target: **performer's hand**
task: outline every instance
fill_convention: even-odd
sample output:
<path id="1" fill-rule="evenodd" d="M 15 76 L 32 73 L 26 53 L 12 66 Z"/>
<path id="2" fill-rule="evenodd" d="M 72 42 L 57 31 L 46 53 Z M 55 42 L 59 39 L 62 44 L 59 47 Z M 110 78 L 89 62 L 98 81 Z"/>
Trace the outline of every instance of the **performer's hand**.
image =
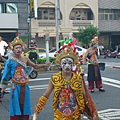
<path id="1" fill-rule="evenodd" d="M 12 86 L 12 90 L 15 90 L 15 86 Z"/>
<path id="2" fill-rule="evenodd" d="M 52 62 L 45 62 L 45 66 L 49 66 L 51 63 Z"/>
<path id="3" fill-rule="evenodd" d="M 99 118 L 97 117 L 93 117 L 93 120 L 99 120 Z"/>
<path id="4" fill-rule="evenodd" d="M 36 110 L 32 116 L 32 120 L 36 120 L 38 116 L 38 114 L 39 114 Z"/>

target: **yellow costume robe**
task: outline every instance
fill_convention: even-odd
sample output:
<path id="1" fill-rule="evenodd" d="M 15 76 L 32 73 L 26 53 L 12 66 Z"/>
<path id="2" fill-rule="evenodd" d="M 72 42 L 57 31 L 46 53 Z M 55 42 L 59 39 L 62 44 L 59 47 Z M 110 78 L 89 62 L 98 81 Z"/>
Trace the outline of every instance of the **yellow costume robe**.
<path id="1" fill-rule="evenodd" d="M 92 110 L 94 110 L 92 114 L 94 115 L 91 115 L 90 113 L 91 112 L 87 110 L 89 109 L 88 101 L 86 101 L 84 95 L 83 96 L 82 83 L 82 76 L 78 74 L 74 74 L 73 72 L 73 77 L 69 80 L 65 80 L 65 79 L 62 75 L 60 71 L 59 73 L 57 73 L 52 76 L 52 80 L 51 81 L 54 87 L 54 95 L 53 99 L 52 108 L 54 112 L 54 120 L 82 120 L 81 115 L 81 114 L 86 113 L 88 115 L 89 119 L 93 120 L 92 119 L 92 117 L 96 115 L 97 115 L 97 114 L 93 101 L 90 102 L 92 102 L 91 104 L 94 109 Z M 70 86 L 74 94 L 74 96 L 77 102 L 77 107 L 71 114 L 67 115 L 60 112 L 57 108 L 59 95 L 62 88 L 65 88 L 66 82 Z M 89 94 L 88 92 L 87 94 Z M 91 99 L 90 97 L 89 99 Z M 88 111 L 89 113 L 87 113 Z M 89 116 L 90 114 L 91 116 Z"/>

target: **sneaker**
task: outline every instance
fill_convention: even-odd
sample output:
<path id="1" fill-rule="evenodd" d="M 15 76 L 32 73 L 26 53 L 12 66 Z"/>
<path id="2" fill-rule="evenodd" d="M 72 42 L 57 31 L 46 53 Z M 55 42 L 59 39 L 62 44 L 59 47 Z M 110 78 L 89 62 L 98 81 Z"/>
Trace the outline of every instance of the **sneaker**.
<path id="1" fill-rule="evenodd" d="M 105 89 L 101 88 L 98 90 L 101 92 L 105 92 Z"/>

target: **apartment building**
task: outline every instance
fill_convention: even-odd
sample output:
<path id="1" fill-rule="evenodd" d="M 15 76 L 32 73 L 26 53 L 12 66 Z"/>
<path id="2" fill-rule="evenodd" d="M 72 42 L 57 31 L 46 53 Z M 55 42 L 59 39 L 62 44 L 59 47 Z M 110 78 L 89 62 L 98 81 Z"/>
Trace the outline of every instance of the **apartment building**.
<path id="1" fill-rule="evenodd" d="M 116 45 L 119 45 L 120 43 L 120 0 L 98 0 L 98 27 L 101 34 L 100 35 L 101 44 L 102 44 L 110 48 L 112 47 L 114 49 Z"/>
<path id="2" fill-rule="evenodd" d="M 116 45 L 120 44 L 120 39 L 119 41 L 120 35 L 120 0 L 59 0 L 60 4 L 60 18 L 59 33 L 62 33 L 63 37 L 66 38 L 70 32 L 74 33 L 78 32 L 79 27 L 80 28 L 84 28 L 84 27 L 92 24 L 93 25 L 98 27 L 100 34 L 100 44 L 101 44 L 108 48 L 113 47 L 113 49 Z M 36 39 L 39 44 L 40 42 L 40 46 L 45 46 L 45 42 L 43 38 L 44 34 L 48 33 L 49 31 L 50 41 L 50 46 L 54 45 L 56 44 L 55 37 L 56 36 L 55 31 L 56 31 L 55 24 L 55 7 L 54 0 L 33 0 L 35 1 L 34 6 L 35 6 L 35 10 L 36 16 L 35 14 L 35 19 L 32 19 L 32 36 L 36 36 Z"/>
<path id="3" fill-rule="evenodd" d="M 77 33 L 79 28 L 83 28 L 86 26 L 93 25 L 98 27 L 100 34 L 100 44 L 104 45 L 106 47 L 114 47 L 119 44 L 120 44 L 120 39 L 119 41 L 120 35 L 120 0 L 59 0 L 60 6 L 60 17 L 59 34 L 63 36 L 63 38 L 67 38 L 69 33 Z M 0 0 L 0 36 L 2 36 L 5 41 L 10 41 L 15 37 L 15 33 L 18 32 L 20 36 L 25 36 L 27 37 L 29 33 L 27 19 L 29 15 L 28 12 L 29 12 L 28 7 L 28 2 L 34 3 L 33 4 L 34 18 L 31 18 L 31 27 L 30 25 L 31 31 L 31 36 L 36 39 L 37 44 L 38 42 L 38 47 L 45 47 L 45 43 L 44 36 L 47 33 L 49 33 L 50 40 L 49 45 L 50 43 L 50 48 L 54 45 L 56 45 L 56 37 L 55 16 L 55 5 L 54 0 L 4 0 Z"/>
<path id="4" fill-rule="evenodd" d="M 0 0 L 0 36 L 2 36 L 4 41 L 8 42 L 12 41 L 15 36 L 15 35 L 17 31 L 20 36 L 28 36 L 28 25 L 27 21 L 28 15 L 28 0 Z"/>
<path id="5" fill-rule="evenodd" d="M 60 4 L 60 21 L 59 30 L 59 34 L 61 33 L 63 36 L 63 38 L 67 38 L 69 33 L 77 33 L 79 28 L 83 28 L 86 26 L 93 24 L 94 26 L 98 26 L 98 0 L 92 0 L 92 2 L 89 1 L 91 0 L 59 0 Z M 43 38 L 46 33 L 49 33 L 50 41 L 50 48 L 54 45 L 56 45 L 56 36 L 55 17 L 55 7 L 54 0 L 34 0 L 34 4 L 35 8 L 34 7 L 35 13 L 35 18 L 31 20 L 31 25 L 32 29 L 31 33 L 33 37 L 36 36 L 36 42 L 37 42 L 39 47 L 45 47 L 45 42 L 44 38 Z"/>

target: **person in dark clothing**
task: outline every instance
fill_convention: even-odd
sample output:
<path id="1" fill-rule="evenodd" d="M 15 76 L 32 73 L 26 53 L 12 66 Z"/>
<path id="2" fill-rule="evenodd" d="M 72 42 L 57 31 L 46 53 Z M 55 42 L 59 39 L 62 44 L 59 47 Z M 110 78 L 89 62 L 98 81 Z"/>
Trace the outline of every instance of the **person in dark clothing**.
<path id="1" fill-rule="evenodd" d="M 104 88 L 103 90 L 102 81 L 101 75 L 100 73 L 98 61 L 96 53 L 97 51 L 98 42 L 98 38 L 95 36 L 91 41 L 91 43 L 90 41 L 91 46 L 87 51 L 84 56 L 83 59 L 84 62 L 82 63 L 85 64 L 87 59 L 88 61 L 88 74 L 87 78 L 88 82 L 88 88 L 93 94 L 94 92 L 94 81 L 96 85 L 97 90 L 98 88 L 100 92 L 105 92 Z"/>

